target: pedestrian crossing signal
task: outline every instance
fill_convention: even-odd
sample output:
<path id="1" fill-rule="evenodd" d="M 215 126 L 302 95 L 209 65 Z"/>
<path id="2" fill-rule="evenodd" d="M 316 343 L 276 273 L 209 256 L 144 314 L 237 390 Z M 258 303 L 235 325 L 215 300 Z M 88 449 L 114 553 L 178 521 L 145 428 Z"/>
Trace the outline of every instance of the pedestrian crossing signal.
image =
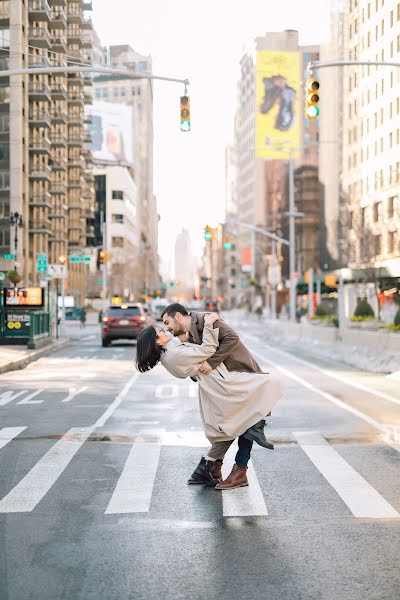
<path id="1" fill-rule="evenodd" d="M 320 110 L 318 105 L 320 98 L 319 91 L 320 85 L 318 80 L 311 78 L 306 81 L 305 90 L 305 117 L 310 120 L 314 120 L 319 116 Z"/>
<path id="2" fill-rule="evenodd" d="M 185 132 L 189 132 L 191 128 L 190 115 L 190 97 L 186 95 L 180 98 L 180 127 L 181 131 Z"/>

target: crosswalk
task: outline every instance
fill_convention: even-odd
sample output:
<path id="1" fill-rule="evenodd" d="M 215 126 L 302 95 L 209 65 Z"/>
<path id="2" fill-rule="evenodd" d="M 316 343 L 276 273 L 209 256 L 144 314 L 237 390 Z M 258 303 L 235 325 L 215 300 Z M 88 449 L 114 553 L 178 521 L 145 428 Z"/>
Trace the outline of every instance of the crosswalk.
<path id="1" fill-rule="evenodd" d="M 168 464 L 163 462 L 163 449 L 172 448 L 181 454 L 183 471 L 189 475 L 193 466 L 192 461 L 185 464 L 186 450 L 190 448 L 198 450 L 207 448 L 207 442 L 200 432 L 164 432 L 160 430 L 152 433 L 139 435 L 132 444 L 111 493 L 104 511 L 105 515 L 142 514 L 151 515 L 154 495 L 162 492 L 156 485 L 157 477 Z M 292 438 L 297 441 L 296 451 L 307 456 L 309 469 L 315 469 L 323 478 L 322 486 L 327 486 L 341 498 L 343 514 L 359 519 L 400 519 L 400 513 L 384 496 L 384 491 L 375 489 L 365 477 L 358 473 L 318 431 L 295 431 Z M 73 428 L 68 430 L 0 500 L 0 513 L 30 513 L 36 509 L 60 479 L 68 477 L 68 467 L 99 424 L 84 430 Z M 248 471 L 249 487 L 223 492 L 211 491 L 220 497 L 222 517 L 260 517 L 279 518 L 275 511 L 269 510 L 261 473 L 257 473 L 257 462 L 250 461 Z M 5 446 L 18 443 L 18 437 L 27 434 L 28 426 L 0 428 L 0 469 Z M 236 448 L 234 443 L 224 459 L 223 476 L 227 476 L 234 461 Z M 182 479 L 182 493 L 197 494 L 193 486 L 186 486 Z M 279 445 L 273 454 L 279 456 Z M 287 490 L 288 495 L 295 490 Z M 202 495 L 199 501 L 205 501 Z"/>

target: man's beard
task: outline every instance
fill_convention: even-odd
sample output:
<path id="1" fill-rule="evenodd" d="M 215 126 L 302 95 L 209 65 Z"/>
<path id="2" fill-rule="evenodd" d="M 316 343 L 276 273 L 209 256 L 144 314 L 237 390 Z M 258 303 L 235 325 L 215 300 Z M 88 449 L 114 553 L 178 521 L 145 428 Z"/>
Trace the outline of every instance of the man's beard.
<path id="1" fill-rule="evenodd" d="M 178 325 L 180 326 L 176 329 L 174 329 L 173 333 L 174 337 L 178 337 L 180 335 L 185 334 L 185 332 L 182 326 L 183 325 Z"/>

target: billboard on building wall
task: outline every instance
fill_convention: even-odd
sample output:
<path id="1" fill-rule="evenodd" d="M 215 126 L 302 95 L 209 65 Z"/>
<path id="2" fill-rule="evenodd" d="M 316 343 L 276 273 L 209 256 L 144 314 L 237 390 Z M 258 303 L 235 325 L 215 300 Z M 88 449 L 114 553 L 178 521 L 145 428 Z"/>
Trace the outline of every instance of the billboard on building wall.
<path id="1" fill-rule="evenodd" d="M 93 121 L 87 126 L 92 138 L 92 142 L 88 146 L 93 154 L 94 159 L 122 163 L 120 162 L 133 166 L 134 160 L 134 122 L 133 107 L 123 104 L 100 101 L 96 101 L 88 107 L 88 113 Z"/>
<path id="2" fill-rule="evenodd" d="M 256 156 L 268 158 L 287 158 L 289 150 L 292 150 L 292 156 L 297 157 L 300 144 L 300 52 L 266 51 L 262 50 L 257 52 L 256 79 Z"/>

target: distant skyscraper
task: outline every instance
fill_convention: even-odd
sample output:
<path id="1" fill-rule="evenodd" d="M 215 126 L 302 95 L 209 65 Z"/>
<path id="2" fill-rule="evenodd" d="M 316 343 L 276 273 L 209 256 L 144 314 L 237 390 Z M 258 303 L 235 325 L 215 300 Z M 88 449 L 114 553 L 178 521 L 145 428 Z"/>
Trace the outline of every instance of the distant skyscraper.
<path id="1" fill-rule="evenodd" d="M 181 233 L 177 235 L 175 246 L 175 281 L 179 281 L 182 282 L 181 286 L 184 293 L 192 293 L 194 286 L 194 261 L 192 253 L 191 242 L 189 232 L 183 228 Z"/>

